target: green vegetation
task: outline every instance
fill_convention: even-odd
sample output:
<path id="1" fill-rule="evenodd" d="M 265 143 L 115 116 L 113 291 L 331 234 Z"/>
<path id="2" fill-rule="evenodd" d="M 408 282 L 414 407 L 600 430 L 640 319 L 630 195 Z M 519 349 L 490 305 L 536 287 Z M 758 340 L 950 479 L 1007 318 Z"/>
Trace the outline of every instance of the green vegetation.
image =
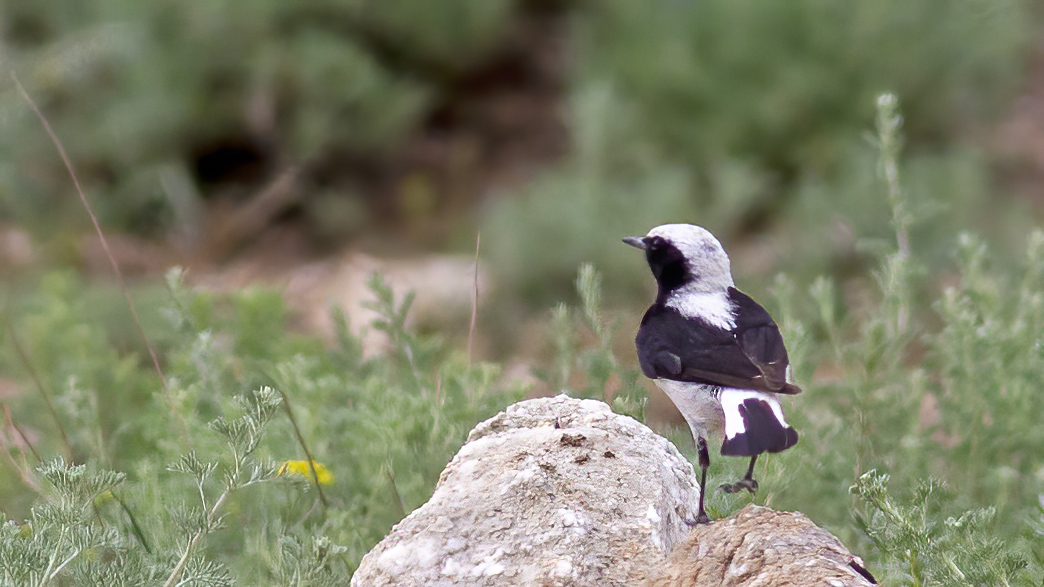
<path id="1" fill-rule="evenodd" d="M 3 49 L 0 150 L 0 213 L 46 234 L 64 226 L 84 226 L 79 210 L 68 205 L 61 164 L 14 92 L 8 75 L 15 70 L 47 112 L 101 203 L 98 212 L 107 225 L 142 233 L 200 222 L 195 215 L 199 188 L 186 190 L 180 186 L 221 182 L 227 174 L 259 175 L 249 169 L 297 162 L 319 170 L 341 158 L 367 158 L 381 163 L 419 127 L 448 91 L 455 74 L 495 48 L 512 5 L 505 0 L 448 0 L 435 3 L 404 1 L 303 2 L 167 1 L 143 3 L 125 0 L 63 1 L 43 6 L 31 0 L 12 0 L 2 8 Z M 240 165 L 212 169 L 204 155 L 225 148 Z M 30 161 L 30 169 L 19 168 L 17 161 Z"/>
<path id="2" fill-rule="evenodd" d="M 872 556 L 891 582 L 908 585 L 989 584 L 1037 584 L 1044 573 L 1044 538 L 1038 530 L 1044 511 L 1042 483 L 1044 440 L 1031 414 L 1044 384 L 1044 356 L 1039 351 L 1044 319 L 1044 232 L 1035 231 L 1027 237 L 1024 256 L 1015 270 L 989 268 L 989 250 L 980 240 L 966 233 L 951 238 L 956 282 L 935 295 L 917 296 L 917 291 L 937 290 L 934 273 L 910 242 L 919 225 L 912 223 L 900 180 L 898 118 L 894 96 L 883 96 L 879 103 L 878 132 L 882 194 L 891 206 L 897 245 L 881 258 L 870 305 L 857 313 L 844 306 L 834 281 L 822 277 L 806 287 L 780 277 L 776 292 L 798 380 L 813 382 L 793 404 L 795 424 L 811 442 L 800 451 L 788 451 L 767 466 L 778 495 L 767 497 L 779 506 L 798 509 L 818 520 L 830 520 L 845 543 Z M 840 488 L 851 485 L 855 476 L 855 525 L 840 526 L 853 506 L 838 498 Z M 888 491 L 914 495 L 908 504 L 889 496 Z"/>
<path id="3" fill-rule="evenodd" d="M 8 427 L 8 451 L 18 475 L 7 475 L 3 491 L 15 518 L 4 525 L 0 561 L 11 584 L 43 584 L 48 575 L 85 584 L 161 584 L 176 572 L 184 579 L 223 585 L 232 577 L 255 584 L 281 584 L 299 578 L 315 585 L 342 583 L 367 549 L 397 520 L 428 497 L 442 467 L 474 423 L 521 396 L 517 391 L 498 389 L 495 365 L 468 365 L 466 357 L 402 327 L 410 297 L 399 303 L 377 279 L 379 327 L 393 343 L 388 355 L 366 360 L 343 320 L 338 347 L 328 351 L 309 338 L 285 334 L 279 297 L 258 290 L 222 297 L 184 289 L 177 270 L 169 275 L 168 331 L 177 335 L 163 344 L 170 399 L 154 388 L 155 374 L 139 356 L 96 344 L 105 337 L 76 295 L 82 285 L 67 274 L 50 275 L 44 295 L 8 331 L 4 370 L 22 373 L 27 366 L 11 349 L 17 331 L 29 356 L 61 359 L 43 369 L 42 386 L 55 392 L 55 418 L 48 417 L 42 393 L 23 396 L 12 410 L 19 422 L 48 432 L 35 450 L 88 461 L 88 465 L 70 466 L 59 455 L 39 464 Z M 996 584 L 1033 585 L 1044 568 L 1044 516 L 1040 484 L 1044 438 L 1037 429 L 1034 406 L 1044 372 L 1038 339 L 1044 325 L 1044 233 L 1034 233 L 1018 279 L 985 269 L 986 249 L 969 235 L 955 239 L 961 281 L 930 308 L 911 300 L 909 291 L 927 273 L 916 256 L 895 252 L 882 259 L 874 311 L 842 318 L 833 281 L 823 278 L 805 287 L 780 278 L 774 298 L 798 377 L 807 390 L 788 404 L 789 417 L 803 435 L 798 448 L 761 461 L 759 503 L 803 511 L 841 536 L 888 585 Z M 579 395 L 613 400 L 615 410 L 642 417 L 644 398 L 632 360 L 615 356 L 612 338 L 635 318 L 610 314 L 602 307 L 600 275 L 585 265 L 577 278 L 578 308 L 558 307 L 551 323 L 557 358 L 544 375 L 552 386 L 570 385 Z M 751 498 L 714 492 L 711 514 L 724 517 Z M 726 478 L 739 465 L 715 458 L 711 479 Z M 692 458 L 691 441 L 682 429 L 671 436 Z M 305 446 L 315 461 L 320 485 L 312 482 Z M 278 463 L 286 460 L 297 475 L 277 475 Z M 836 371 L 828 378 L 812 376 L 817 367 Z M 121 406 L 115 415 L 98 406 Z"/>
<path id="4" fill-rule="evenodd" d="M 14 271 L 0 283 L 0 358 L 2 423 L 0 584 L 344 584 L 364 553 L 398 520 L 429 497 L 440 472 L 476 423 L 524 395 L 500 375 L 500 364 L 528 363 L 548 388 L 606 400 L 619 412 L 645 417 L 646 383 L 637 371 L 631 340 L 651 285 L 642 259 L 617 239 L 672 220 L 701 223 L 720 236 L 733 258 L 737 282 L 778 317 L 802 393 L 783 406 L 802 438 L 797 448 L 759 461 L 760 494 L 753 498 L 714 492 L 710 514 L 725 517 L 749 500 L 803 512 L 835 533 L 888 585 L 1040 585 L 1044 570 L 1044 342 L 1044 235 L 1039 208 L 1004 191 L 991 153 L 972 140 L 1023 84 L 1023 62 L 1042 15 L 1029 1 L 941 3 L 716 0 L 588 3 L 533 0 L 371 0 L 241 3 L 11 0 L 0 12 L 0 219 L 33 233 L 44 266 Z M 116 289 L 61 266 L 86 220 L 52 146 L 9 80 L 15 72 L 63 138 L 106 230 L 162 235 L 205 226 L 207 199 L 251 193 L 289 167 L 300 166 L 303 195 L 289 211 L 294 218 L 321 219 L 333 200 L 358 200 L 337 230 L 349 233 L 369 223 L 386 194 L 422 222 L 436 217 L 441 205 L 399 201 L 436 184 L 405 155 L 420 137 L 447 134 L 466 146 L 482 130 L 449 122 L 479 85 L 475 75 L 504 57 L 526 72 L 526 37 L 543 17 L 562 27 L 564 78 L 547 84 L 560 94 L 571 145 L 559 162 L 453 218 L 449 242 L 471 250 L 476 224 L 482 228 L 482 260 L 495 286 L 477 321 L 495 362 L 472 362 L 460 341 L 406 328 L 410 297 L 375 280 L 377 328 L 391 341 L 385 354 L 367 357 L 341 314 L 334 346 L 287 328 L 292 318 L 279 295 L 259 288 L 221 295 L 188 287 L 178 269 L 132 290 L 164 374 L 161 381 Z M 248 160 L 212 176 L 205 155 L 224 149 Z M 742 464 L 718 458 L 709 473 L 716 483 L 734 477 Z M 450 154 L 447 174 L 467 172 L 466 149 Z M 453 211 L 463 196 L 450 187 L 435 195 Z M 684 429 L 663 430 L 685 451 L 692 445 Z M 524 344 L 537 321 L 545 347 Z"/>
<path id="5" fill-rule="evenodd" d="M 283 303 L 277 294 L 251 290 L 227 297 L 185 290 L 178 270 L 168 276 L 167 332 L 172 335 L 161 352 L 168 390 L 159 390 L 154 369 L 141 356 L 112 348 L 78 295 L 84 285 L 66 273 L 48 276 L 45 293 L 10 323 L 2 356 L 3 372 L 37 371 L 41 388 L 26 394 L 10 411 L 19 428 L 40 430 L 45 435 L 31 448 L 20 442 L 10 420 L 5 429 L 6 462 L 0 488 L 7 517 L 0 554 L 4 585 L 42 585 L 57 577 L 79 584 L 159 585 L 178 573 L 198 584 L 226 584 L 230 577 L 249 584 L 286 584 L 296 577 L 314 584 L 343 584 L 361 557 L 396 521 L 426 500 L 443 468 L 473 425 L 522 395 L 516 390 L 498 388 L 496 366 L 475 363 L 430 338 L 420 338 L 402 327 L 410 298 L 397 302 L 379 279 L 373 282 L 380 319 L 372 326 L 387 332 L 391 346 L 386 356 L 367 360 L 342 319 L 339 346 L 326 351 L 317 340 L 285 334 Z M 320 485 L 307 467 L 309 453 L 316 464 Z M 47 395 L 54 406 L 53 418 L 44 403 Z M 28 363 L 12 347 L 24 349 Z M 292 461 L 279 476 L 280 463 Z"/>
<path id="6" fill-rule="evenodd" d="M 779 269 L 810 279 L 856 261 L 868 268 L 875 258 L 848 249 L 836 232 L 849 231 L 863 242 L 890 238 L 890 210 L 874 184 L 874 156 L 863 137 L 874 116 L 873 100 L 885 90 L 902 97 L 907 121 L 906 186 L 910 193 L 911 215 L 930 220 L 914 238 L 929 263 L 944 263 L 954 226 L 1004 227 L 999 235 L 1019 234 L 1028 225 L 1017 201 L 998 207 L 988 194 L 989 155 L 960 144 L 955 137 L 997 112 L 1019 82 L 1022 57 L 1033 29 L 1030 5 L 1016 2 L 914 3 L 892 0 L 870 4 L 819 1 L 773 2 L 714 0 L 696 2 L 616 0 L 592 4 L 577 20 L 579 64 L 569 104 L 574 150 L 558 168 L 525 187 L 520 195 L 493 201 L 486 227 L 500 236 L 486 247 L 504 280 L 543 308 L 566 296 L 576 267 L 586 261 L 604 269 L 629 264 L 630 252 L 606 245 L 605 234 L 631 234 L 681 217 L 708 227 L 727 244 L 752 235 L 773 248 Z M 606 272 L 607 291 L 634 296 L 646 277 L 637 271 Z"/>

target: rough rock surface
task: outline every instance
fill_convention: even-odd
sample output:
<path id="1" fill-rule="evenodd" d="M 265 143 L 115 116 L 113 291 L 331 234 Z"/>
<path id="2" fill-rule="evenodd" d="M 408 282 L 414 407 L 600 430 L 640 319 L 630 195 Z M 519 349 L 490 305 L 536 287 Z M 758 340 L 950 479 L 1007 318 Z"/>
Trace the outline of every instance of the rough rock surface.
<path id="1" fill-rule="evenodd" d="M 388 536 L 365 556 L 352 580 L 352 586 L 527 585 L 578 585 L 605 586 L 641 584 L 650 568 L 661 568 L 668 552 L 687 535 L 699 492 L 692 467 L 667 440 L 629 417 L 614 414 L 604 402 L 558 397 L 523 401 L 477 426 L 444 472 L 431 499 L 396 525 Z"/>
<path id="2" fill-rule="evenodd" d="M 707 586 L 784 587 L 814 585 L 838 587 L 860 587 L 872 584 L 861 560 L 853 555 L 832 535 L 800 513 L 780 512 L 750 504 L 731 518 L 695 527 L 688 538 L 672 552 L 660 576 L 649 583 L 649 587 L 698 587 Z"/>
<path id="3" fill-rule="evenodd" d="M 811 585 L 854 587 L 873 584 L 861 560 L 850 553 L 836 538 L 799 513 L 779 512 L 751 504 L 730 518 L 690 528 L 699 494 L 693 468 L 669 442 L 633 419 L 612 413 L 604 403 L 561 396 L 521 402 L 477 426 L 443 473 L 433 497 L 394 527 L 388 536 L 364 557 L 352 580 L 353 587 L 396 586 L 488 585 L 701 587 L 710 586 L 785 587 Z"/>

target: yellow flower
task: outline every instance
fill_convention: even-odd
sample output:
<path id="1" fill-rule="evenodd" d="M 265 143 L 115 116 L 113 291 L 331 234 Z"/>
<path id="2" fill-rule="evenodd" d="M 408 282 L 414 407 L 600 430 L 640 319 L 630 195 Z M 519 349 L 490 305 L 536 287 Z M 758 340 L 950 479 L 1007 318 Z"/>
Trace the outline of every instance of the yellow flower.
<path id="1" fill-rule="evenodd" d="M 114 496 L 110 490 L 106 490 L 95 497 L 93 501 L 95 506 L 99 506 L 113 500 Z"/>
<path id="2" fill-rule="evenodd" d="M 312 468 L 306 460 L 293 460 L 284 462 L 277 473 L 280 475 L 297 475 L 311 479 L 315 479 L 312 474 Z M 334 478 L 332 474 L 325 465 L 313 460 L 312 462 L 319 484 L 324 485 L 329 485 L 334 482 Z"/>

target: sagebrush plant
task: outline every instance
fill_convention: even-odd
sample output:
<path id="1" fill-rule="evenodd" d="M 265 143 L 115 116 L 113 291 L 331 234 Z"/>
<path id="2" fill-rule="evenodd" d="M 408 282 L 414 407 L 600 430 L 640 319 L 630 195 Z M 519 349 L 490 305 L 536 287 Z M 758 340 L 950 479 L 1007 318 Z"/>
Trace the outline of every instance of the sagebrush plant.
<path id="1" fill-rule="evenodd" d="M 538 371 L 553 392 L 565 392 L 576 397 L 599 399 L 613 406 L 615 411 L 643 420 L 646 398 L 638 381 L 640 374 L 633 364 L 629 365 L 619 360 L 612 346 L 619 325 L 614 323 L 605 315 L 602 303 L 602 277 L 592 264 L 583 264 L 579 270 L 575 284 L 576 292 L 579 297 L 579 307 L 573 308 L 562 302 L 552 312 L 549 328 L 554 348 L 553 368 Z M 590 337 L 590 345 L 584 342 L 584 334 Z"/>
<path id="2" fill-rule="evenodd" d="M 945 517 L 941 513 L 954 495 L 932 479 L 920 480 L 908 501 L 899 502 L 887 492 L 888 476 L 872 470 L 860 476 L 852 490 L 866 504 L 855 512 L 856 524 L 868 536 L 885 560 L 889 579 L 893 582 L 917 586 L 930 585 L 1010 585 L 1016 582 L 1027 565 L 1024 555 L 993 534 L 996 509 L 992 506 L 964 511 L 958 515 Z"/>
<path id="3" fill-rule="evenodd" d="M 10 458 L 1 479 L 6 518 L 0 561 L 11 584 L 175 585 L 180 584 L 345 584 L 363 554 L 398 520 L 429 497 L 440 472 L 474 425 L 520 396 L 520 390 L 500 385 L 496 366 L 477 362 L 429 337 L 418 336 L 404 325 L 411 297 L 398 300 L 377 276 L 372 282 L 378 319 L 373 326 L 387 333 L 387 350 L 370 358 L 339 313 L 338 344 L 328 351 L 318 339 L 287 333 L 282 300 L 277 293 L 253 289 L 225 296 L 187 289 L 180 269 L 167 274 L 171 302 L 165 309 L 172 335 L 164 338 L 163 364 L 176 409 L 184 417 L 187 435 L 173 419 L 150 366 L 105 344 L 105 332 L 92 322 L 70 275 L 47 277 L 64 285 L 22 307 L 10 324 L 24 342 L 43 384 L 55 390 L 56 418 L 33 409 L 42 396 L 28 391 L 9 411 L 21 429 L 46 431 L 33 448 L 48 462 L 36 464 L 28 446 L 4 443 Z M 10 372 L 24 372 L 28 366 L 8 344 L 0 356 Z M 59 422 L 69 431 L 68 450 L 54 429 Z M 47 457 L 69 451 L 78 465 Z M 75 385 L 59 385 L 79 371 Z M 45 553 L 55 564 L 36 564 Z M 123 373 L 114 382 L 104 373 Z M 37 496 L 30 509 L 25 496 Z"/>
<path id="4" fill-rule="evenodd" d="M 1044 543 L 1029 523 L 1040 516 L 1038 501 L 1044 490 L 1044 443 L 1031 413 L 1044 390 L 1044 357 L 1040 351 L 1040 332 L 1044 331 L 1044 232 L 1034 231 L 1027 237 L 1025 258 L 1013 270 L 989 267 L 987 246 L 969 233 L 951 237 L 951 266 L 938 270 L 919 257 L 914 243 L 918 226 L 908 212 L 920 204 L 902 189 L 899 130 L 902 121 L 893 95 L 879 98 L 877 145 L 883 190 L 893 213 L 894 242 L 873 274 L 872 306 L 845 307 L 836 282 L 823 277 L 805 289 L 792 280 L 780 279 L 776 291 L 790 345 L 798 380 L 808 382 L 805 393 L 794 401 L 793 420 L 802 432 L 803 444 L 770 463 L 772 474 L 785 485 L 778 504 L 798 508 L 837 531 L 848 545 L 867 553 L 887 583 L 909 585 L 958 584 L 1038 584 L 1044 570 Z M 851 484 L 857 496 L 855 525 L 844 523 L 850 508 L 836 493 Z M 893 493 L 914 495 L 909 504 L 888 495 L 885 480 Z"/>

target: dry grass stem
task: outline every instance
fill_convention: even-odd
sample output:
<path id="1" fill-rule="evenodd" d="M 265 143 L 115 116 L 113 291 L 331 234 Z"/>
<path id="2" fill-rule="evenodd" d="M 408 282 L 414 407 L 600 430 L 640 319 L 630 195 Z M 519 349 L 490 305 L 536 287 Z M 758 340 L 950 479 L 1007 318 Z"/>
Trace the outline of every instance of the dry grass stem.
<path id="1" fill-rule="evenodd" d="M 101 245 L 111 265 L 127 304 L 138 332 L 147 349 L 158 377 L 172 416 L 178 423 L 185 445 L 191 447 L 192 443 L 183 417 L 177 410 L 159 363 L 157 355 L 144 330 L 134 304 L 130 296 L 121 270 L 110 249 L 106 238 L 81 186 L 71 161 L 66 152 L 62 143 L 39 108 L 26 91 L 14 73 L 12 73 L 12 78 L 21 95 L 36 115 L 56 148 L 73 182 L 80 199 L 93 224 Z"/>

